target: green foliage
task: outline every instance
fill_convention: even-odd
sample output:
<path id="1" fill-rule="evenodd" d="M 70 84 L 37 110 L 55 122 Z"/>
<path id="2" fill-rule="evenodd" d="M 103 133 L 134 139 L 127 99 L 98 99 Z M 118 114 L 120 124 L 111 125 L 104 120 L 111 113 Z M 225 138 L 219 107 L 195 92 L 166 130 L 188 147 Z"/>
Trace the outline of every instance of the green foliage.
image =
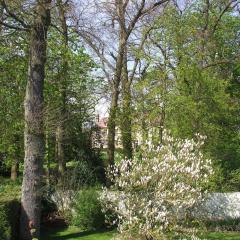
<path id="1" fill-rule="evenodd" d="M 69 32 L 69 45 L 67 50 L 62 44 L 61 34 L 53 29 L 50 30 L 48 41 L 48 55 L 46 67 L 45 92 L 45 104 L 46 108 L 45 115 L 45 120 L 46 134 L 48 138 L 47 156 L 50 161 L 55 158 L 55 135 L 56 129 L 59 124 L 64 124 L 64 150 L 66 161 L 83 162 L 94 168 L 98 168 L 99 178 L 102 178 L 101 162 L 99 153 L 92 148 L 92 139 L 94 115 L 95 108 L 98 98 L 95 92 L 101 85 L 99 79 L 94 76 L 96 65 L 90 56 L 88 55 L 74 32 Z M 63 67 L 65 61 L 68 65 L 67 72 Z"/>
<path id="2" fill-rule="evenodd" d="M 229 175 L 229 179 L 225 184 L 225 189 L 228 191 L 239 191 L 240 187 L 240 169 L 236 169 L 236 170 L 231 171 Z"/>
<path id="3" fill-rule="evenodd" d="M 103 228 L 105 226 L 104 221 L 104 215 L 101 210 L 101 205 L 98 199 L 99 194 L 98 194 L 97 190 L 93 188 L 88 188 L 90 189 L 85 189 L 80 191 L 77 196 L 74 202 L 73 211 L 73 215 L 72 224 L 79 227 L 84 230 L 88 230 L 99 229 Z"/>
<path id="4" fill-rule="evenodd" d="M 0 36 L 0 77 L 1 81 L 0 94 L 0 101 L 2 106 L 0 110 L 0 160 L 3 162 L 1 171 L 5 174 L 13 162 L 21 162 L 23 159 L 23 133 L 22 129 L 24 124 L 23 119 L 23 109 L 22 104 L 24 99 L 26 79 L 27 79 L 27 55 L 25 34 L 16 33 L 16 34 L 5 37 Z"/>
<path id="5" fill-rule="evenodd" d="M 239 219 L 235 218 L 237 219 L 233 219 L 217 220 L 213 220 L 205 221 L 204 224 L 206 227 L 208 231 L 234 231 L 238 232 L 239 231 L 240 223 L 240 219 Z"/>
<path id="6" fill-rule="evenodd" d="M 239 190 L 234 182 L 232 172 L 240 168 L 239 127 L 239 113 L 240 85 L 238 80 L 240 75 L 239 66 L 239 28 L 240 24 L 239 17 L 235 16 L 230 10 L 223 15 L 215 30 L 216 16 L 220 15 L 220 9 L 224 7 L 222 2 L 210 3 L 208 21 L 204 13 L 206 8 L 205 1 L 190 2 L 183 12 L 173 6 L 169 6 L 156 23 L 156 29 L 152 34 L 153 41 L 149 41 L 147 45 L 152 50 L 149 55 L 143 57 L 149 62 L 150 67 L 142 79 L 135 84 L 136 95 L 141 99 L 136 105 L 135 119 L 138 119 L 135 127 L 137 132 L 142 131 L 143 140 L 148 139 L 150 129 L 152 139 L 156 142 L 161 141 L 161 128 L 170 129 L 175 137 L 186 138 L 193 138 L 195 133 L 207 136 L 204 154 L 214 160 L 214 164 L 217 172 L 211 184 L 211 189 L 216 191 Z M 224 181 L 229 181 L 228 185 L 223 185 Z M 161 48 L 156 47 L 156 42 Z"/>

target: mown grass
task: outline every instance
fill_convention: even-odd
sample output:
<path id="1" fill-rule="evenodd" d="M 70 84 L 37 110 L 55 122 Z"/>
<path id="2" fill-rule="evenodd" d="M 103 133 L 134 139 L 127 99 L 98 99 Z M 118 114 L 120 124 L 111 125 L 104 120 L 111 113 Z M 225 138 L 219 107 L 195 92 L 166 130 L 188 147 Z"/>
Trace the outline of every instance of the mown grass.
<path id="1" fill-rule="evenodd" d="M 206 237 L 206 239 L 211 240 L 240 240 L 240 232 L 211 232 L 213 233 L 209 233 Z"/>
<path id="2" fill-rule="evenodd" d="M 73 227 L 68 227 L 70 228 L 60 229 L 45 230 L 42 236 L 41 240 L 108 240 L 112 239 L 112 238 L 116 232 L 114 231 L 100 231 L 96 232 L 92 231 L 81 231 L 80 229 Z M 207 240 L 240 240 L 240 232 L 211 232 L 202 238 L 202 239 Z"/>
<path id="3" fill-rule="evenodd" d="M 96 231 L 98 232 L 90 231 L 82 231 L 78 228 L 72 227 L 68 227 L 70 228 L 60 229 L 62 230 L 52 229 L 44 230 L 44 228 L 42 232 L 43 232 L 41 239 L 42 240 L 109 240 L 113 237 L 114 233 L 114 231 Z"/>

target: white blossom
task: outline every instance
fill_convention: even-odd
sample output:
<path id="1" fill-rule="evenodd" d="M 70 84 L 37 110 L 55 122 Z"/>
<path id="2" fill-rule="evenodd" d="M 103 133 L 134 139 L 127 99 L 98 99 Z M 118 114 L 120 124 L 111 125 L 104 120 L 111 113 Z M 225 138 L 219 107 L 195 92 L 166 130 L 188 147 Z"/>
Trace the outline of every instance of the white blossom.
<path id="1" fill-rule="evenodd" d="M 203 144 L 204 137 L 198 134 L 196 135 L 197 141 L 190 139 L 182 140 L 172 138 L 165 130 L 163 139 L 165 144 L 158 146 L 153 146 L 150 141 L 142 147 L 142 155 L 141 159 L 135 157 L 131 160 L 124 159 L 117 164 L 108 168 L 107 175 L 113 184 L 110 188 L 104 188 L 101 194 L 100 199 L 103 205 L 105 213 L 112 211 L 118 216 L 111 223 L 118 223 L 118 228 L 121 232 L 133 229 L 141 234 L 146 234 L 157 231 L 162 234 L 167 231 L 172 230 L 177 231 L 185 221 L 187 217 L 187 211 L 197 204 L 201 202 L 206 193 L 204 186 L 207 182 L 209 177 L 213 172 L 211 160 L 205 159 L 200 149 Z M 192 239 L 198 239 L 193 237 Z"/>

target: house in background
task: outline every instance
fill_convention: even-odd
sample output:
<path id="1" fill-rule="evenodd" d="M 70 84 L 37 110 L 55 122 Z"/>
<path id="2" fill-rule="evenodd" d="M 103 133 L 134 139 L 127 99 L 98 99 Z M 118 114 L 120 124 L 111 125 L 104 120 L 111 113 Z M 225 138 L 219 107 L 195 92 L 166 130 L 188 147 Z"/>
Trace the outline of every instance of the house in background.
<path id="1" fill-rule="evenodd" d="M 99 118 L 101 117 L 98 115 L 97 115 L 95 124 L 97 129 L 96 134 L 95 134 L 93 143 L 95 148 L 101 148 L 106 149 L 108 144 L 107 140 L 108 132 L 108 126 L 107 128 L 108 121 L 108 117 Z M 122 148 L 121 137 L 120 127 L 116 126 L 115 143 L 115 147 L 118 148 Z"/>

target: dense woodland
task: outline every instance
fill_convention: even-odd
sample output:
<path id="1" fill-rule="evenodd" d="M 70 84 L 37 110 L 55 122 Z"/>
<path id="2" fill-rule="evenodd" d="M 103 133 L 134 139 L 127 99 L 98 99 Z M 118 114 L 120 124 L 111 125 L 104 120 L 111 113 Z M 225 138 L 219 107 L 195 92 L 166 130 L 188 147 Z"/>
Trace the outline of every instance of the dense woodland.
<path id="1" fill-rule="evenodd" d="M 113 178 L 109 178 L 105 170 L 123 159 L 138 159 L 154 157 L 156 153 L 146 151 L 143 146 L 150 145 L 160 147 L 166 143 L 165 130 L 175 139 L 197 139 L 198 134 L 204 137 L 205 142 L 201 149 L 204 158 L 211 159 L 214 172 L 204 184 L 204 188 L 211 192 L 240 192 L 240 1 L 234 0 L 107 0 L 0 0 L 0 171 L 2 183 L 11 179 L 13 185 L 21 186 L 21 196 L 20 231 L 17 239 L 29 240 L 38 238 L 40 233 L 42 203 L 55 191 L 77 191 L 94 187 L 99 189 L 103 186 L 112 186 L 117 175 Z M 107 148 L 100 148 L 95 142 L 101 141 L 100 129 L 96 123 L 97 109 L 108 109 L 107 136 Z M 122 148 L 115 147 L 116 129 L 120 129 Z M 63 218 L 68 219 L 70 214 L 59 210 Z M 146 239 L 165 239 L 146 235 Z M 127 168 L 123 167 L 127 173 L 131 167 L 131 163 Z M 173 152 L 180 146 L 174 145 Z"/>

